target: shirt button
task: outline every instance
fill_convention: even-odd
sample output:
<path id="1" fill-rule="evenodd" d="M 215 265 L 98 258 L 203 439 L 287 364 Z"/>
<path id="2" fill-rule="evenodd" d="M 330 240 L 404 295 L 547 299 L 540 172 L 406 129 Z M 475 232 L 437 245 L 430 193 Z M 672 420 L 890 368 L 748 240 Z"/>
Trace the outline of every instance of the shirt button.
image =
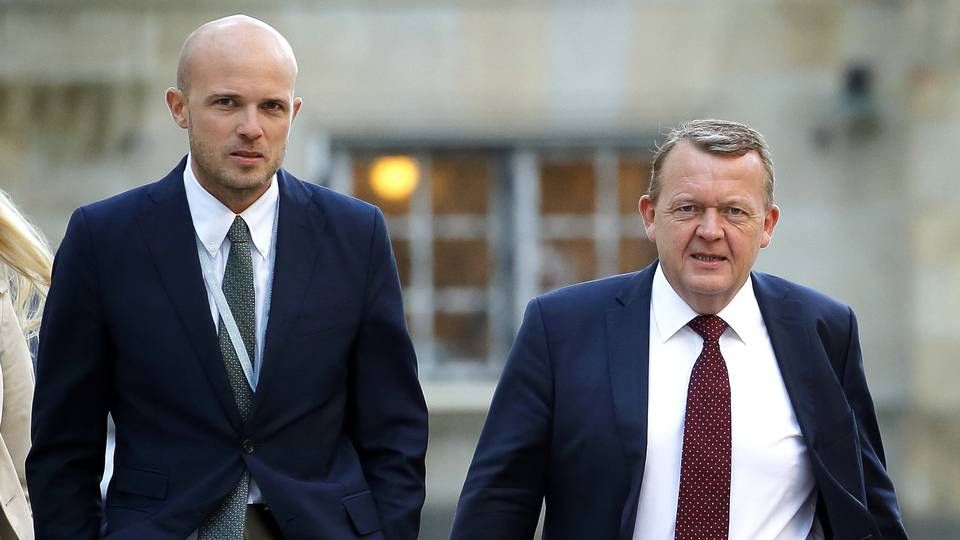
<path id="1" fill-rule="evenodd" d="M 250 439 L 246 439 L 241 442 L 241 447 L 244 452 L 248 454 L 253 454 L 255 447 L 253 441 Z"/>

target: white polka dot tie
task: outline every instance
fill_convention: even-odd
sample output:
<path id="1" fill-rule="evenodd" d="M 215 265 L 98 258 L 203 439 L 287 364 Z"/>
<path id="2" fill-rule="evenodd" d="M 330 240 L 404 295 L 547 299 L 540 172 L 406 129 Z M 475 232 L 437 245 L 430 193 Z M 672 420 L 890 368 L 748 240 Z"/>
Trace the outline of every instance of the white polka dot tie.
<path id="1" fill-rule="evenodd" d="M 722 319 L 714 315 L 696 317 L 688 325 L 704 338 L 703 349 L 694 366 L 690 378 L 686 407 L 675 540 L 715 540 L 728 538 L 731 461 L 731 421 L 729 380 L 726 366 L 719 347 L 719 338 L 728 326 Z"/>

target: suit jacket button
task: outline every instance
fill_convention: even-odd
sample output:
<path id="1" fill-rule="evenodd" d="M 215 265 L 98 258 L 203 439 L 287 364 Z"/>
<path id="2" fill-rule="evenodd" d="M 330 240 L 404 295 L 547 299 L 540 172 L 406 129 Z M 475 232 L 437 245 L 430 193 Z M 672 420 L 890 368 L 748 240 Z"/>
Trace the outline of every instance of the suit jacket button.
<path id="1" fill-rule="evenodd" d="M 241 442 L 241 447 L 244 452 L 248 454 L 252 454 L 255 448 L 252 439 L 246 439 Z"/>

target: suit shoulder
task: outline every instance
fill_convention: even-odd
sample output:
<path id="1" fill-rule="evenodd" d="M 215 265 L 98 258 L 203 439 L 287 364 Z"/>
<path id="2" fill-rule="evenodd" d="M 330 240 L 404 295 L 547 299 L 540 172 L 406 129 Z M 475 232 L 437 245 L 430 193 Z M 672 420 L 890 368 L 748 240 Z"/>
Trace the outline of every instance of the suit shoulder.
<path id="1" fill-rule="evenodd" d="M 315 197 L 318 197 L 328 204 L 332 204 L 355 208 L 359 210 L 363 209 L 369 211 L 377 207 L 372 204 L 349 195 L 338 192 L 328 187 L 321 185 L 297 179 L 295 179 L 297 183 L 309 192 Z"/>
<path id="2" fill-rule="evenodd" d="M 577 310 L 606 309 L 621 291 L 637 276 L 638 272 L 632 272 L 607 277 L 562 287 L 538 296 L 535 300 L 546 308 L 557 309 L 563 309 L 576 308 Z"/>
<path id="3" fill-rule="evenodd" d="M 151 187 L 160 182 L 156 182 L 139 186 L 101 200 L 81 206 L 73 214 L 82 214 L 90 224 L 115 224 L 119 221 L 134 219 L 141 208 L 143 199 Z"/>
<path id="4" fill-rule="evenodd" d="M 351 196 L 337 192 L 327 187 L 293 178 L 295 182 L 310 194 L 314 202 L 327 211 L 339 214 L 353 215 L 359 218 L 368 219 L 373 214 L 377 213 L 379 209 L 375 205 Z"/>
<path id="5" fill-rule="evenodd" d="M 837 316 L 847 316 L 851 310 L 850 306 L 824 293 L 810 287 L 770 274 L 755 272 L 755 286 L 768 295 L 799 302 L 805 310 L 816 316 L 830 315 Z"/>

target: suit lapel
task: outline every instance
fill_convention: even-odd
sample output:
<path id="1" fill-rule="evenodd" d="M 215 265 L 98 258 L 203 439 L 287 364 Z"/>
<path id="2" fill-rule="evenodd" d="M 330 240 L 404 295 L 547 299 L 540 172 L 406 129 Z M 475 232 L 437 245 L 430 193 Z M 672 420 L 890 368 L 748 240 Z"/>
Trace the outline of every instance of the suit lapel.
<path id="1" fill-rule="evenodd" d="M 262 368 L 251 414 L 253 419 L 278 372 L 282 367 L 280 360 L 287 333 L 300 312 L 304 296 L 309 284 L 320 248 L 320 239 L 325 223 L 324 215 L 308 190 L 295 178 L 280 169 L 277 174 L 279 193 L 278 222 L 270 306 L 264 347 Z"/>
<path id="2" fill-rule="evenodd" d="M 656 267 L 655 263 L 634 276 L 617 297 L 618 306 L 607 311 L 607 341 L 609 373 L 616 421 L 620 436 L 631 471 L 630 491 L 621 514 L 621 537 L 628 538 L 632 535 L 636 512 L 636 505 L 644 470 L 647 440 L 648 392 L 649 362 L 649 317 L 652 280 Z"/>
<path id="3" fill-rule="evenodd" d="M 162 284 L 175 308 L 188 339 L 212 386 L 225 414 L 238 431 L 242 424 L 226 374 L 201 272 L 196 243 L 196 238 L 183 184 L 184 158 L 176 168 L 162 180 L 148 190 L 139 219 L 147 245 Z"/>
<path id="4" fill-rule="evenodd" d="M 785 386 L 802 432 L 809 447 L 813 448 L 817 431 L 816 426 L 816 375 L 814 371 L 816 363 L 811 361 L 811 356 L 815 350 L 809 329 L 796 316 L 804 306 L 798 301 L 787 298 L 783 291 L 776 290 L 758 274 L 751 273 L 756 297 Z"/>

